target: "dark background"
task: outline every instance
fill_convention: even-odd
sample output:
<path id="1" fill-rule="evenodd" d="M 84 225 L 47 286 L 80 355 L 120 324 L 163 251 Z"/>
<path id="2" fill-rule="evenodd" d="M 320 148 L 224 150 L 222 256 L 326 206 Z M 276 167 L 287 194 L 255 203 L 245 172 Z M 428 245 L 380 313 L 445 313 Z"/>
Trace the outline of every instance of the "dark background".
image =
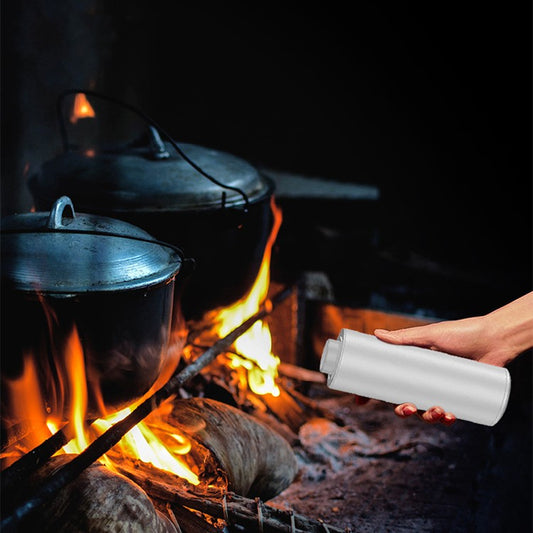
<path id="1" fill-rule="evenodd" d="M 228 151 L 262 167 L 330 180 L 373 185 L 380 189 L 379 205 L 362 206 L 358 203 L 284 202 L 284 219 L 273 266 L 275 275 L 292 268 L 328 271 L 337 296 L 349 304 L 370 303 L 374 307 L 453 318 L 487 312 L 530 290 L 532 269 L 531 2 L 498 3 L 466 2 L 396 2 L 308 3 L 302 8 L 268 5 L 180 2 L 106 2 L 102 0 L 2 1 L 2 214 L 30 210 L 32 203 L 26 180 L 43 162 L 62 152 L 55 107 L 58 94 L 69 88 L 93 89 L 140 107 L 178 140 Z M 480 480 L 486 508 L 498 509 L 514 531 L 529 531 L 531 522 L 531 357 L 523 358 L 512 364 L 513 390 L 507 421 L 478 445 L 494 458 L 487 468 L 494 481 Z M 359 237 L 368 234 L 378 238 L 365 243 Z"/>
<path id="2" fill-rule="evenodd" d="M 378 186 L 382 195 L 378 220 L 381 245 L 402 254 L 415 253 L 452 269 L 491 278 L 482 290 L 495 295 L 482 304 L 492 308 L 531 288 L 531 12 L 529 4 L 490 6 L 482 3 L 358 2 L 345 8 L 334 3 L 292 7 L 164 2 L 38 1 L 2 3 L 2 213 L 29 209 L 32 203 L 25 179 L 44 161 L 62 151 L 54 108 L 59 92 L 71 88 L 94 89 L 138 106 L 179 140 L 225 150 L 264 167 L 330 179 Z"/>

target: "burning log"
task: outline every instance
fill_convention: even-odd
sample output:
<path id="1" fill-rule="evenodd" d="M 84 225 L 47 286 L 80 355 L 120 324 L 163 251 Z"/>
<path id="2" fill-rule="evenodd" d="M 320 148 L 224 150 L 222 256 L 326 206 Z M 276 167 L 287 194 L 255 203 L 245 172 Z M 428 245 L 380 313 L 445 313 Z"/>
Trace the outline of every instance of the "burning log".
<path id="1" fill-rule="evenodd" d="M 274 419 L 282 423 L 292 434 L 297 434 L 301 426 L 306 423 L 309 417 L 321 416 L 329 419 L 340 425 L 344 424 L 342 420 L 333 413 L 297 390 L 300 383 L 325 384 L 324 374 L 292 365 L 280 365 L 279 371 L 282 376 L 278 382 L 279 386 L 279 396 L 265 395 L 257 397 L 255 404 L 262 403 L 268 411 L 274 414 Z M 257 412 L 255 416 L 262 417 L 261 413 Z M 292 441 L 286 434 L 287 440 Z"/>
<path id="2" fill-rule="evenodd" d="M 237 531 L 273 533 L 322 533 L 326 532 L 337 533 L 345 533 L 351 531 L 325 524 L 322 520 L 310 518 L 294 512 L 269 505 L 259 497 L 252 498 L 226 491 L 223 487 L 185 486 L 177 482 L 174 475 L 156 469 L 150 465 L 144 464 L 139 468 L 138 462 L 124 461 L 119 466 L 121 472 L 141 486 L 158 507 L 170 509 L 182 528 L 189 533 L 189 528 L 187 510 L 194 510 L 210 522 L 217 522 L 217 531 Z M 199 530 L 197 531 L 212 531 L 212 529 Z M 193 526 L 191 533 L 196 531 Z"/>
<path id="3" fill-rule="evenodd" d="M 148 495 L 135 483 L 121 474 L 112 472 L 101 463 L 93 463 L 74 480 L 59 491 L 49 505 L 42 507 L 39 512 L 21 523 L 23 531 L 52 531 L 56 533 L 72 533 L 90 531 L 130 531 L 162 533 L 177 533 L 177 530 L 169 519 L 156 509 Z M 53 458 L 29 479 L 29 485 L 40 483 L 66 464 L 72 458 L 68 455 L 60 455 Z"/>
<path id="4" fill-rule="evenodd" d="M 173 409 L 169 416 L 169 424 L 176 428 L 194 442 L 193 450 L 198 446 L 206 448 L 213 454 L 221 469 L 227 476 L 229 489 L 237 494 L 249 497 L 258 497 L 267 500 L 281 493 L 293 480 L 298 470 L 298 466 L 293 450 L 286 440 L 268 427 L 251 416 L 233 407 L 213 400 L 193 398 L 186 400 L 178 400 L 173 403 Z"/>
<path id="5" fill-rule="evenodd" d="M 293 397 L 285 390 L 280 388 L 279 395 L 275 396 L 271 395 L 265 395 L 261 397 L 261 400 L 269 410 L 275 414 L 277 418 L 286 424 L 292 431 L 297 432 L 300 427 L 304 424 L 307 418 L 305 409 L 295 401 Z"/>

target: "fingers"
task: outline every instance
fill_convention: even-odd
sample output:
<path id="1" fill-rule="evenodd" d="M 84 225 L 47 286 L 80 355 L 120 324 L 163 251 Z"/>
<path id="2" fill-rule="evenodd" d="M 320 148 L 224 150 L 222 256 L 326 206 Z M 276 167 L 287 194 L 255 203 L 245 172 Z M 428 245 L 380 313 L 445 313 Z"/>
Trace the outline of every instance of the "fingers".
<path id="1" fill-rule="evenodd" d="M 401 418 L 405 418 L 414 414 L 418 411 L 417 410 L 416 405 L 408 403 L 404 403 L 397 406 L 396 406 L 394 410 L 395 414 Z"/>
<path id="2" fill-rule="evenodd" d="M 444 425 L 449 426 L 450 426 L 455 423 L 456 419 L 455 415 L 452 413 L 446 412 L 444 416 L 442 417 L 441 421 Z"/>
<path id="3" fill-rule="evenodd" d="M 432 407 L 426 411 L 422 415 L 422 419 L 426 422 L 430 424 L 434 424 L 441 421 L 445 414 L 443 409 L 439 407 Z"/>
<path id="4" fill-rule="evenodd" d="M 451 425 L 456 421 L 456 417 L 452 413 L 446 412 L 440 407 L 434 406 L 424 412 L 421 416 L 422 420 L 430 424 L 442 423 L 447 426 Z M 394 410 L 395 414 L 401 418 L 406 418 L 418 412 L 415 405 L 410 403 L 404 403 L 396 406 Z"/>

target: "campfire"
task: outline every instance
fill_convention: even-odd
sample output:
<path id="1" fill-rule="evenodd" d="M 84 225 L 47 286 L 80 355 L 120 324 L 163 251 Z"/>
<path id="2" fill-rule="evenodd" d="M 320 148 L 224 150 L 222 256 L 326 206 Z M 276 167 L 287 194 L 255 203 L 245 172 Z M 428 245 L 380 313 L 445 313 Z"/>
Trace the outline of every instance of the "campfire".
<path id="1" fill-rule="evenodd" d="M 180 285 L 181 270 L 187 271 L 187 258 L 172 240 L 183 215 L 169 211 L 149 217 L 134 207 L 119 211 L 121 220 L 76 212 L 78 203 L 92 209 L 91 190 L 72 188 L 75 202 L 65 195 L 55 201 L 46 215 L 48 189 L 54 189 L 53 177 L 67 169 L 62 187 L 71 186 L 73 167 L 87 173 L 102 160 L 101 172 L 114 165 L 121 181 L 120 165 L 161 174 L 164 185 L 181 159 L 196 167 L 178 145 L 163 143 L 154 124 L 149 126 L 148 149 L 142 140 L 127 148 L 101 153 L 92 142 L 72 149 L 65 122 L 61 123 L 66 154 L 42 167 L 43 171 L 29 180 L 38 205 L 22 225 L 26 233 L 37 224 L 36 236 L 23 260 L 15 260 L 14 272 L 29 261 L 28 276 L 35 272 L 34 257 L 45 257 L 43 265 L 57 260 L 47 255 L 56 243 L 37 239 L 61 236 L 68 248 L 59 252 L 59 264 L 38 290 L 26 292 L 15 317 L 28 315 L 42 329 L 41 336 L 23 349 L 20 364 L 3 375 L 4 431 L 2 454 L 3 524 L 6 531 L 45 525 L 46 531 L 98 527 L 103 520 L 111 529 L 132 528 L 154 531 L 342 531 L 322 520 L 295 513 L 292 508 L 275 501 L 297 478 L 310 459 L 299 447 L 302 430 L 326 434 L 344 421 L 312 397 L 325 393 L 325 379 L 314 360 L 302 366 L 295 355 L 302 313 L 302 294 L 306 299 L 307 281 L 271 282 L 272 253 L 282 224 L 282 212 L 276 203 L 270 182 L 242 161 L 189 145 L 188 149 L 209 169 L 214 156 L 217 170 L 226 164 L 239 177 L 238 186 L 226 187 L 199 167 L 195 169 L 216 186 L 198 187 L 198 174 L 191 175 L 191 195 L 203 201 L 199 219 L 188 203 L 184 221 L 197 220 L 190 243 L 203 264 L 191 277 L 192 284 Z M 316 355 L 327 337 L 351 321 L 358 330 L 363 325 L 336 307 L 325 306 L 320 326 L 311 336 Z M 99 115 L 85 93 L 65 93 L 74 97 L 67 121 L 84 136 Z M 74 244 L 80 250 L 97 250 L 63 271 L 63 260 Z M 221 226 L 220 239 L 224 252 L 231 242 L 233 255 L 202 255 L 220 244 L 210 239 L 214 224 Z M 130 191 L 106 200 L 111 210 L 124 199 L 136 197 Z M 78 281 L 93 263 L 95 273 L 80 291 Z M 155 257 L 148 269 L 144 262 L 132 268 L 139 257 Z M 158 174 L 154 180 L 154 202 L 161 202 L 157 188 Z M 18 232 L 15 223 L 7 223 L 6 235 Z M 286 350 L 283 358 L 275 351 L 275 343 Z M 242 283 L 253 269 L 253 283 Z M 200 221 L 210 216 L 204 234 Z M 212 202 L 212 213 L 205 214 L 205 205 Z M 216 281 L 210 262 L 217 261 Z M 171 148 L 182 156 L 172 161 Z M 132 224 L 142 222 L 143 230 Z"/>
<path id="2" fill-rule="evenodd" d="M 28 437 L 17 441 L 11 449 L 2 453 L 3 469 L 19 454 L 29 451 L 41 441 L 55 433 L 68 421 L 74 427 L 74 437 L 62 450 L 67 453 L 80 453 L 95 438 L 132 412 L 134 405 L 94 421 L 88 428 L 85 423 L 90 417 L 87 412 L 87 384 L 83 348 L 77 331 L 74 327 L 56 366 L 65 370 L 60 387 L 69 395 L 58 405 L 51 406 L 39 392 L 40 386 L 36 371 L 38 354 L 28 354 L 21 377 L 6 381 L 9 399 L 8 404 L 13 407 L 13 412 L 4 414 L 8 420 L 28 422 L 31 426 Z M 270 352 L 271 344 L 269 327 L 261 320 L 257 320 L 250 329 L 235 340 L 233 351 L 225 352 L 225 361 L 220 356 L 219 368 L 226 368 L 227 382 L 236 384 L 236 398 L 247 393 L 279 395 L 279 390 L 275 382 L 279 358 Z M 272 206 L 277 216 L 258 276 L 248 295 L 230 307 L 209 312 L 200 325 L 189 324 L 189 335 L 199 335 L 190 328 L 200 327 L 201 335 L 183 349 L 184 363 L 189 364 L 198 357 L 198 346 L 225 337 L 247 319 L 259 312 L 261 306 L 268 298 L 270 251 L 281 222 L 281 213 L 273 202 Z M 179 457 L 189 452 L 191 444 L 183 435 L 168 433 L 168 440 L 173 440 L 172 450 L 176 452 L 173 456 L 151 430 L 148 423 L 142 422 L 120 441 L 120 453 L 176 474 L 196 486 L 199 482 L 198 476 L 189 469 Z M 105 457 L 106 464 L 112 468 L 114 463 Z M 184 332 L 180 332 L 173 337 L 181 338 Z M 157 412 L 151 415 L 152 420 L 157 416 Z"/>
<path id="3" fill-rule="evenodd" d="M 294 271 L 275 264 L 275 251 L 303 238 L 310 254 L 297 261 L 325 257 L 338 246 L 339 233 L 301 223 L 299 199 L 291 213 L 291 199 L 278 203 L 271 181 L 289 179 L 291 186 L 303 188 L 306 201 L 322 201 L 325 186 L 333 197 L 328 208 L 337 211 L 350 194 L 367 207 L 379 197 L 374 191 L 320 183 L 313 192 L 310 180 L 267 172 L 262 175 L 237 158 L 192 145 L 172 145 L 154 124 L 130 143 L 106 151 L 94 143 L 77 143 L 86 134 L 93 134 L 100 111 L 90 93 L 67 93 L 73 97 L 62 128 L 65 153 L 28 178 L 36 205 L 18 227 L 10 218 L 3 227 L 3 274 L 13 275 L 4 294 L 3 332 L 10 333 L 2 369 L 2 526 L 4 531 L 132 530 L 180 533 L 236 531 L 340 532 L 360 523 L 379 529 L 392 516 L 405 519 L 397 494 L 403 495 L 407 476 L 421 494 L 437 462 L 453 482 L 452 460 L 457 445 L 452 429 L 422 428 L 414 420 L 398 421 L 390 406 L 371 401 L 357 410 L 352 396 L 329 390 L 317 366 L 324 343 L 344 327 L 370 334 L 377 327 L 395 329 L 437 320 L 426 312 L 418 316 L 347 305 L 338 302 L 320 261 Z M 160 185 L 173 182 L 176 168 L 188 177 L 180 184 L 195 200 L 182 205 Z M 438 522 L 439 502 L 452 506 L 464 498 L 442 486 L 432 508 Z M 4 251 L 19 234 L 31 237 L 28 247 L 13 247 L 21 255 L 11 266 Z M 219 186 L 216 169 L 231 169 L 232 187 Z M 368 281 L 359 270 L 353 280 L 366 295 Z M 390 293 L 377 294 L 377 301 L 398 298 L 394 282 Z M 66 124 L 82 133 L 75 143 L 66 134 Z M 187 153 L 203 164 L 191 174 Z M 95 196 L 93 191 L 115 177 L 118 181 Z M 334 243 L 313 248 L 316 235 Z M 415 516 L 422 503 L 414 499 L 409 511 Z M 140 206 L 141 192 L 148 195 L 147 207 Z M 60 240 L 67 248 L 50 255 Z M 271 275 L 271 266 L 277 266 L 278 277 Z"/>
<path id="4" fill-rule="evenodd" d="M 283 385 L 278 373 L 280 358 L 272 353 L 271 335 L 267 319 L 277 306 L 294 296 L 294 289 L 288 288 L 276 295 L 269 294 L 271 253 L 282 219 L 281 211 L 271 198 L 273 222 L 256 280 L 246 295 L 230 306 L 208 311 L 201 319 L 174 323 L 167 351 L 180 351 L 180 363 L 163 369 L 157 382 L 143 397 L 125 408 L 107 413 L 101 390 L 95 390 L 78 330 L 74 324 L 60 353 L 56 353 L 51 374 L 60 376 L 52 401 L 44 394 L 39 371 L 39 353 L 26 353 L 20 377 L 4 380 L 8 409 L 3 412 L 7 435 L 1 456 L 3 473 L 4 513 L 6 531 L 20 524 L 46 523 L 48 528 L 98 521 L 147 521 L 141 526 L 163 531 L 197 531 L 200 523 L 203 531 L 221 531 L 224 524 L 268 530 L 318 531 L 322 523 L 268 506 L 264 502 L 282 492 L 296 477 L 298 465 L 287 435 L 304 420 L 304 408 Z M 130 496 L 143 510 L 138 518 L 129 517 L 124 504 Z M 102 416 L 95 418 L 88 407 L 90 394 L 97 397 Z M 53 310 L 45 309 L 53 336 Z M 102 500 L 108 515 L 102 517 Z M 101 496 L 93 492 L 108 491 Z"/>

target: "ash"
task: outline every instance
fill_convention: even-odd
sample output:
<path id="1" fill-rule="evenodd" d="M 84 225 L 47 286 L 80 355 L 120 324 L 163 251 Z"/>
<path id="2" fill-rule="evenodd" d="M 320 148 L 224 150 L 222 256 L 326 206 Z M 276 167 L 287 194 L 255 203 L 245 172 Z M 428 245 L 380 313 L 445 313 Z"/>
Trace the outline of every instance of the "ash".
<path id="1" fill-rule="evenodd" d="M 498 424 L 491 428 L 460 421 L 449 427 L 427 424 L 415 416 L 405 419 L 398 418 L 390 405 L 375 401 L 362 406 L 355 404 L 353 396 L 326 392 L 317 401 L 322 407 L 336 415 L 336 422 L 318 417 L 309 419 L 300 428 L 295 449 L 300 467 L 297 479 L 269 504 L 322 520 L 327 524 L 355 532 L 516 532 L 531 532 L 531 407 L 518 382 L 506 413 Z"/>

